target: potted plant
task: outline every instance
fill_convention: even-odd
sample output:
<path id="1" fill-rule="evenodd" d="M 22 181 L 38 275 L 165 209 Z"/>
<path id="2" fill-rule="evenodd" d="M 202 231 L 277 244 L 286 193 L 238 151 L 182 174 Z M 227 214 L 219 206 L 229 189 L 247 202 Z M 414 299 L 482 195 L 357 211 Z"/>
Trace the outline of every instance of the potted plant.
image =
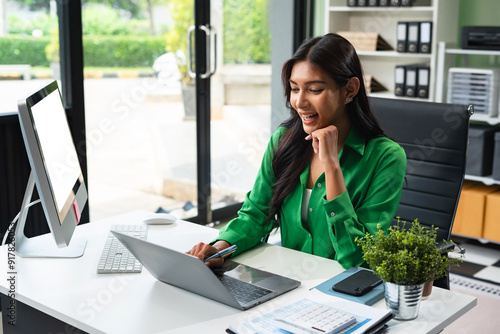
<path id="1" fill-rule="evenodd" d="M 364 260 L 377 276 L 384 281 L 386 304 L 395 314 L 395 318 L 408 320 L 413 319 L 417 316 L 424 283 L 433 281 L 447 275 L 449 266 L 456 265 L 462 261 L 461 257 L 450 258 L 447 253 L 453 249 L 443 251 L 437 248 L 438 244 L 436 240 L 437 228 L 427 228 L 421 225 L 416 219 L 409 228 L 405 228 L 406 222 L 398 220 L 398 225 L 389 227 L 388 234 L 379 225 L 377 231 L 374 235 L 367 233 L 364 237 L 354 239 L 362 247 Z"/>

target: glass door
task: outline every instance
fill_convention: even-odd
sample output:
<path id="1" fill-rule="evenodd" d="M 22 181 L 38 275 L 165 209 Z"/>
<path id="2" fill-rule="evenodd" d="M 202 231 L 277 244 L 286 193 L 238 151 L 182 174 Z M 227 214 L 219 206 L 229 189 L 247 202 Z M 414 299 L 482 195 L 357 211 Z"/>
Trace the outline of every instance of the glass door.
<path id="1" fill-rule="evenodd" d="M 270 134 L 270 41 L 267 0 L 250 1 L 224 0 L 172 0 L 164 2 L 143 1 L 120 7 L 112 6 L 107 2 L 85 2 L 82 6 L 84 56 L 86 125 L 91 219 L 95 220 L 137 209 L 170 212 L 181 218 L 205 224 L 234 215 L 244 198 L 244 194 L 251 189 Z"/>
<path id="2" fill-rule="evenodd" d="M 211 25 L 217 32 L 216 58 L 217 70 L 211 78 L 211 121 L 210 125 L 211 157 L 210 167 L 211 187 L 211 210 L 213 210 L 213 220 L 225 220 L 236 213 L 244 199 L 245 195 L 252 187 L 271 133 L 271 39 L 269 14 L 270 0 L 211 0 Z"/>
<path id="3" fill-rule="evenodd" d="M 82 25 L 83 32 L 87 150 L 89 175 L 89 197 L 91 221 L 137 209 L 170 212 L 181 218 L 197 216 L 197 185 L 196 122 L 194 92 L 195 80 L 188 75 L 187 31 L 194 22 L 194 0 L 173 0 L 165 2 L 140 1 L 136 2 L 85 2 L 82 6 Z"/>

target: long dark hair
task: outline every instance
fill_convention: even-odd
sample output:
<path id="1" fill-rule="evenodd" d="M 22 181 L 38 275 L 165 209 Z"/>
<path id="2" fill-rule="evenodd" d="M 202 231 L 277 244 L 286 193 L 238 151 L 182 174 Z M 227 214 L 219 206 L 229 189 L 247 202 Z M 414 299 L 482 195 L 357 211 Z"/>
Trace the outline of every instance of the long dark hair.
<path id="1" fill-rule="evenodd" d="M 308 135 L 304 132 L 302 122 L 298 114 L 292 107 L 290 101 L 291 90 L 289 82 L 293 66 L 300 61 L 307 61 L 331 77 L 340 88 L 344 87 L 353 76 L 360 80 L 360 87 L 358 92 L 351 102 L 346 105 L 346 111 L 349 116 L 353 126 L 368 140 L 385 135 L 371 111 L 364 84 L 361 64 L 353 46 L 344 38 L 336 34 L 328 34 L 322 37 L 316 37 L 305 41 L 298 49 L 292 57 L 284 63 L 281 76 L 286 100 L 286 105 L 292 115 L 280 125 L 289 128 L 282 135 L 275 151 L 272 162 L 272 166 L 276 179 L 273 196 L 270 203 L 268 222 L 274 221 L 273 227 L 280 227 L 282 206 L 286 197 L 291 193 L 298 183 L 300 175 L 310 162 L 313 152 L 311 142 L 303 139 Z"/>

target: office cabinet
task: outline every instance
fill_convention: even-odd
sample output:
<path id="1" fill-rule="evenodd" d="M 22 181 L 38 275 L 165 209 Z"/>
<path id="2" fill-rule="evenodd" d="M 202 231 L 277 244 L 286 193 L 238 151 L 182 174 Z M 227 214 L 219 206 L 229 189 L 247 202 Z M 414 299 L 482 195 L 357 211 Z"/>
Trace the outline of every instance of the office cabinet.
<path id="1" fill-rule="evenodd" d="M 370 94 L 381 97 L 392 98 L 407 98 L 394 95 L 395 83 L 395 67 L 399 65 L 420 64 L 426 64 L 430 67 L 429 86 L 429 95 L 427 99 L 418 98 L 421 100 L 434 101 L 436 64 L 437 60 L 437 41 L 455 42 L 457 38 L 459 1 L 453 0 L 423 0 L 413 1 L 413 6 L 385 7 L 356 7 L 348 6 L 346 0 L 327 0 L 325 14 L 325 33 L 346 31 L 361 32 L 376 32 L 395 49 L 391 51 L 358 51 L 365 74 L 370 75 L 388 89 L 388 91 Z M 432 29 L 430 45 L 430 53 L 420 53 L 400 52 L 396 51 L 397 43 L 397 27 L 399 22 L 419 22 L 427 21 L 432 23 Z"/>
<path id="2" fill-rule="evenodd" d="M 446 102 L 447 98 L 446 94 L 448 90 L 448 84 L 447 79 L 450 68 L 455 67 L 456 55 L 461 56 L 461 63 L 462 67 L 467 67 L 467 59 L 469 55 L 480 55 L 489 57 L 494 56 L 500 56 L 500 51 L 490 50 L 483 50 L 461 49 L 453 47 L 456 43 L 447 43 L 443 41 L 438 43 L 438 57 L 436 75 L 436 91 L 435 98 L 436 102 Z M 499 115 L 492 117 L 480 114 L 473 114 L 470 119 L 472 124 L 479 124 L 498 127 L 500 124 L 500 117 Z M 500 180 L 495 180 L 491 175 L 481 176 L 466 174 L 464 179 L 480 182 L 487 185 L 500 184 Z M 499 105 L 493 106 L 498 109 Z"/>

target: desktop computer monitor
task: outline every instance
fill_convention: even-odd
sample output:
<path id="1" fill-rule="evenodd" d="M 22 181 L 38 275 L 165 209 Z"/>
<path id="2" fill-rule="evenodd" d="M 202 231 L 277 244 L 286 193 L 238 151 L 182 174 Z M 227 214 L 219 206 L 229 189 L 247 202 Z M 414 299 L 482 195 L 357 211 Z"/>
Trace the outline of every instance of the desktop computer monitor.
<path id="1" fill-rule="evenodd" d="M 18 102 L 19 118 L 24 141 L 31 168 L 31 172 L 16 229 L 15 238 L 16 251 L 20 256 L 31 257 L 77 257 L 82 255 L 86 244 L 85 240 L 72 238 L 76 227 L 79 223 L 82 211 L 87 201 L 87 192 L 77 155 L 68 124 L 57 81 L 53 81 Z M 34 238 L 27 238 L 24 233 L 24 226 L 35 183 L 36 185 L 45 216 L 51 232 L 52 238 L 48 235 Z"/>

